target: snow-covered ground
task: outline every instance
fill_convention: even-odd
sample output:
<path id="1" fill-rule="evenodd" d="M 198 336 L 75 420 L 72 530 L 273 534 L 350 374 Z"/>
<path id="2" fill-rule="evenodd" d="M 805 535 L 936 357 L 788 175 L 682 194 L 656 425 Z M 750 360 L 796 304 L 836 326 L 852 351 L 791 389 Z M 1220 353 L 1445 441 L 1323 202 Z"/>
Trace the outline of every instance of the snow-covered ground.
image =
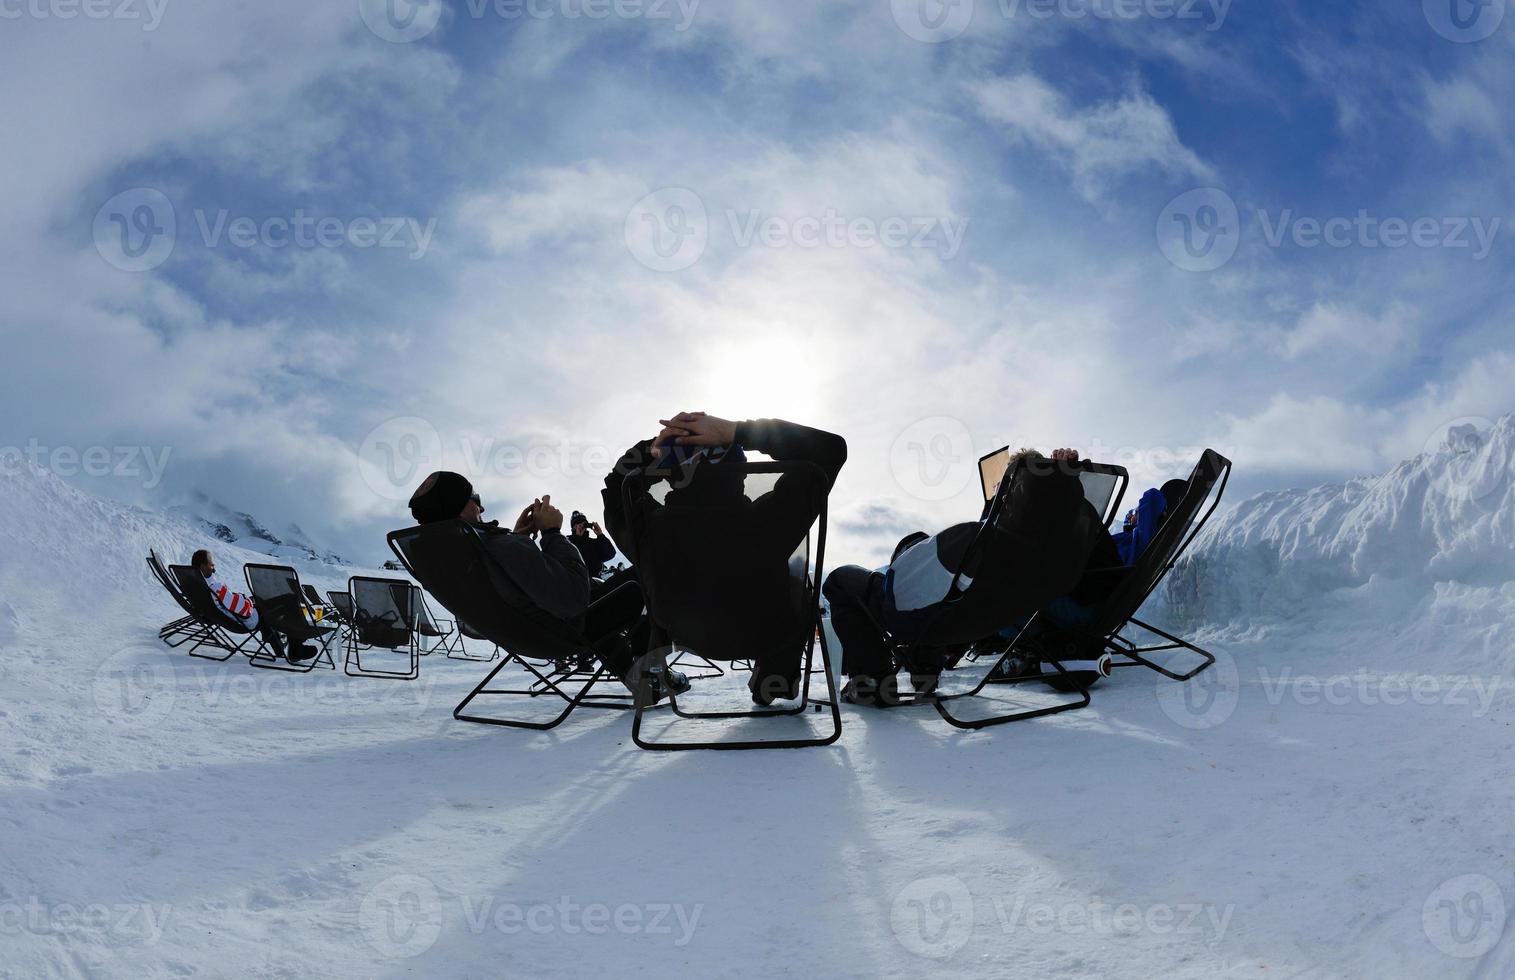
<path id="1" fill-rule="evenodd" d="M 632 747 L 625 714 L 583 711 L 553 734 L 531 734 L 452 722 L 450 708 L 487 667 L 428 658 L 417 683 L 279 674 L 191 659 L 158 643 L 155 628 L 178 614 L 142 564 L 149 546 L 180 562 L 197 546 L 215 546 L 223 571 L 262 557 L 204 537 L 187 525 L 87 496 L 38 471 L 0 476 L 0 968 L 4 976 L 614 976 L 1515 977 L 1511 814 L 1515 812 L 1512 633 L 1515 622 L 1515 424 L 1507 418 L 1488 437 L 1412 460 L 1381 479 L 1242 501 L 1208 532 L 1152 617 L 1189 624 L 1222 660 L 1188 688 L 1130 670 L 1098 689 L 1091 709 L 970 735 L 951 730 L 929 710 L 847 711 L 839 745 L 793 752 L 653 754 Z M 323 590 L 351 570 L 310 562 L 300 573 Z"/>

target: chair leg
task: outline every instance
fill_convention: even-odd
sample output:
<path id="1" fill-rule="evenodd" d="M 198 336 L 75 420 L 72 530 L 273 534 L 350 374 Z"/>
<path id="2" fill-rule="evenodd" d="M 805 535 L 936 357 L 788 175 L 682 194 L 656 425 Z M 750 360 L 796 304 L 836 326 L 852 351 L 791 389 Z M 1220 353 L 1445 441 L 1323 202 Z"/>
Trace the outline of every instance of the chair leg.
<path id="1" fill-rule="evenodd" d="M 801 692 L 798 704 L 794 708 L 776 710 L 766 709 L 732 712 L 688 712 L 679 708 L 676 695 L 669 695 L 668 704 L 675 715 L 683 719 L 728 720 L 801 715 L 812 709 L 818 712 L 828 705 L 831 709 L 831 727 L 829 733 L 811 738 L 728 741 L 666 742 L 644 740 L 641 731 L 644 714 L 650 707 L 650 672 L 644 669 L 639 680 L 632 734 L 634 743 L 645 750 L 662 751 L 718 750 L 731 751 L 827 746 L 834 743 L 841 737 L 842 725 L 839 700 L 828 649 L 823 632 L 809 642 L 801 666 Z M 831 697 L 825 701 L 810 699 L 811 666 L 818 644 Z M 665 667 L 667 655 L 660 655 Z"/>
<path id="2" fill-rule="evenodd" d="M 1121 642 L 1106 644 L 1111 654 L 1128 658 L 1123 661 L 1115 661 L 1114 667 L 1144 667 L 1174 681 L 1185 682 L 1197 676 L 1217 662 L 1215 655 L 1187 641 L 1132 617 L 1129 622 L 1168 641 L 1164 644 L 1149 646 L 1138 646 L 1118 634 L 1113 639 Z M 1182 674 L 1176 673 L 1165 666 L 1149 659 L 1144 655 L 1159 652 L 1180 649 L 1187 650 L 1199 655 L 1203 660 L 1196 667 Z"/>
<path id="3" fill-rule="evenodd" d="M 574 671 L 550 671 L 545 674 L 514 653 L 507 653 L 504 658 L 454 709 L 453 718 L 461 721 L 535 731 L 545 731 L 558 727 L 577 707 L 631 709 L 630 698 L 625 695 L 595 695 L 591 693 L 594 686 L 606 676 L 603 665 L 596 668 L 573 695 L 565 692 L 560 684 L 574 676 Z M 550 720 L 541 722 L 467 714 L 469 706 L 479 697 L 492 696 L 538 697 L 550 692 L 565 702 L 562 711 Z M 530 688 L 490 689 L 489 685 L 500 673 L 512 664 L 516 664 L 537 679 Z"/>
<path id="4" fill-rule="evenodd" d="M 394 671 L 374 670 L 362 667 L 361 656 L 361 646 L 354 631 L 350 632 L 346 646 L 344 661 L 344 672 L 347 676 L 379 679 L 412 680 L 418 679 L 421 653 L 417 636 L 412 632 L 407 650 L 410 666 L 408 671 Z"/>

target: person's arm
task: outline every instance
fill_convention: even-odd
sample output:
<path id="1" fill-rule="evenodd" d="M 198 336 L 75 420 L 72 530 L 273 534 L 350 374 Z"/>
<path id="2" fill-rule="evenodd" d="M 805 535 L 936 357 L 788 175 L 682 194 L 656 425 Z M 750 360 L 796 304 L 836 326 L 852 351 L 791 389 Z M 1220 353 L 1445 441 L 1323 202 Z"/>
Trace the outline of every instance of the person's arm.
<path id="1" fill-rule="evenodd" d="M 584 615 L 589 603 L 589 577 L 587 569 L 576 548 L 556 529 L 542 529 L 540 549 L 526 534 L 493 534 L 486 538 L 489 552 L 510 579 L 538 606 L 558 619 L 571 620 Z"/>
<path id="2" fill-rule="evenodd" d="M 603 534 L 598 525 L 591 525 L 595 533 L 594 537 L 590 538 L 592 553 L 596 561 L 602 564 L 607 562 L 614 558 L 617 549 L 613 541 Z"/>
<path id="3" fill-rule="evenodd" d="M 734 443 L 763 453 L 778 461 L 807 460 L 818 464 L 827 476 L 826 490 L 833 485 L 847 459 L 847 444 L 845 438 L 832 433 L 783 420 L 771 419 L 758 419 L 735 423 Z"/>
<path id="4" fill-rule="evenodd" d="M 635 564 L 638 560 L 635 543 L 630 532 L 630 522 L 624 494 L 625 485 L 633 473 L 641 470 L 652 462 L 652 440 L 643 440 L 627 450 L 605 478 L 602 501 L 606 527 L 613 544 Z M 632 507 L 644 511 L 660 506 L 649 494 L 648 489 L 654 480 L 644 476 L 636 479 L 631 489 Z"/>
<path id="5" fill-rule="evenodd" d="M 226 585 L 216 578 L 207 578 L 207 585 L 212 595 L 219 606 L 236 619 L 245 621 L 252 615 L 254 604 L 252 599 L 242 594 L 231 591 Z"/>

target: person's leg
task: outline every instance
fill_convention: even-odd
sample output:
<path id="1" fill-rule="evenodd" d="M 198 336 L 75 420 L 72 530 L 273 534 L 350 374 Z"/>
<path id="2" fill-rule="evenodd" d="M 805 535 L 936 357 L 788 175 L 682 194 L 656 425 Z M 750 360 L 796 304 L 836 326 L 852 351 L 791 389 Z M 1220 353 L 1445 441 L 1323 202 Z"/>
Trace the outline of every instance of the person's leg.
<path id="1" fill-rule="evenodd" d="M 824 582 L 823 593 L 829 605 L 831 621 L 842 650 L 842 672 L 849 676 L 867 675 L 875 677 L 894 673 L 894 667 L 887 639 L 880 624 L 883 605 L 884 578 L 881 574 L 859 566 L 844 566 L 831 572 Z"/>
<path id="2" fill-rule="evenodd" d="M 636 658 L 646 651 L 648 633 L 644 612 L 644 598 L 639 586 L 631 579 L 630 586 L 605 593 L 591 604 L 585 620 L 585 633 L 607 670 L 617 678 L 625 678 Z"/>
<path id="3" fill-rule="evenodd" d="M 792 644 L 755 658 L 749 689 L 756 704 L 766 707 L 776 700 L 791 700 L 799 696 L 804 641 L 800 641 L 798 645 Z"/>

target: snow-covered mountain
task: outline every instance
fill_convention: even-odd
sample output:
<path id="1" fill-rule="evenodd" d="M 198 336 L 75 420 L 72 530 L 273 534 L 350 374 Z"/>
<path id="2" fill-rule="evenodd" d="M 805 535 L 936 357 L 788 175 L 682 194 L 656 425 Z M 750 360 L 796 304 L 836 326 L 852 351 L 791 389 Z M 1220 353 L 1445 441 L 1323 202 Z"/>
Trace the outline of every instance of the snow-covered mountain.
<path id="1" fill-rule="evenodd" d="M 304 558 L 336 565 L 348 564 L 341 556 L 312 542 L 304 531 L 296 525 L 290 523 L 283 532 L 276 532 L 252 514 L 233 509 L 201 492 L 196 492 L 180 498 L 163 509 L 165 513 L 207 532 L 219 540 L 283 559 Z"/>
<path id="2" fill-rule="evenodd" d="M 1163 598 L 1173 616 L 1191 626 L 1274 627 L 1302 620 L 1358 621 L 1363 630 L 1382 627 L 1381 643 L 1434 642 L 1436 636 L 1482 637 L 1484 646 L 1509 645 L 1515 614 L 1515 416 L 1506 416 L 1484 433 L 1469 426 L 1453 428 L 1443 446 L 1400 463 L 1384 475 L 1303 490 L 1283 490 L 1259 494 L 1217 516 L 1170 575 Z"/>

